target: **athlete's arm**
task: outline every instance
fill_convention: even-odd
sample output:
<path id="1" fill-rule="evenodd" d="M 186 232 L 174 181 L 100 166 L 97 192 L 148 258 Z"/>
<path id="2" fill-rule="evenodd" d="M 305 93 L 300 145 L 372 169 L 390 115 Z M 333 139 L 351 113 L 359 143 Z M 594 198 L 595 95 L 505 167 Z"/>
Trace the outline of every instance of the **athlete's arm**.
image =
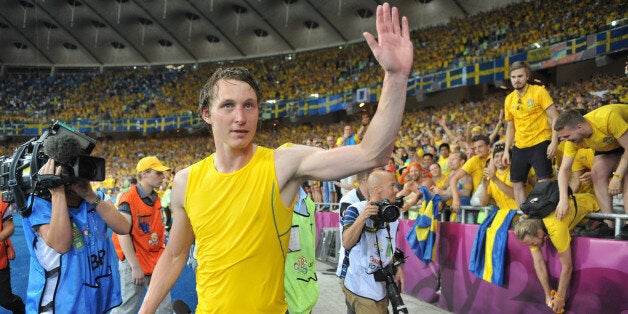
<path id="1" fill-rule="evenodd" d="M 151 282 L 141 307 L 139 313 L 155 313 L 159 305 L 176 282 L 186 263 L 187 258 L 191 245 L 194 241 L 194 236 L 190 222 L 184 207 L 184 203 L 189 167 L 176 173 L 173 183 L 172 190 L 171 208 L 174 216 L 173 224 L 170 233 L 168 243 L 157 264 L 152 275 Z"/>

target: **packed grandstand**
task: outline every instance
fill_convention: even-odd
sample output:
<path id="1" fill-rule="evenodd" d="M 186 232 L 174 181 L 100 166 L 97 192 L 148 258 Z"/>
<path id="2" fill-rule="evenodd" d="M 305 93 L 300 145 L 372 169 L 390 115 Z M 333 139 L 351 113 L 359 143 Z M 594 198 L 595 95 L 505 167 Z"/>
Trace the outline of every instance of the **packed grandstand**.
<path id="1" fill-rule="evenodd" d="M 46 126 L 54 119 L 71 124 L 88 121 L 94 124 L 123 119 L 152 118 L 197 116 L 198 91 L 216 68 L 223 66 L 243 66 L 252 69 L 262 88 L 264 100 L 288 101 L 308 99 L 313 93 L 320 97 L 342 93 L 355 93 L 356 89 L 381 82 L 381 73 L 364 43 L 355 43 L 341 49 L 333 48 L 296 53 L 289 59 L 284 55 L 256 59 L 218 62 L 175 70 L 163 68 L 112 68 L 102 72 L 92 69 L 73 68 L 50 76 L 50 69 L 10 68 L 0 77 L 0 102 L 3 114 L 0 118 L 3 132 L 2 155 L 8 155 L 25 137 L 12 137 L 16 123 Z M 534 1 L 517 3 L 464 18 L 456 18 L 443 25 L 428 26 L 411 32 L 415 47 L 414 74 L 423 76 L 533 50 L 535 44 L 549 45 L 613 29 L 623 29 L 621 38 L 625 38 L 626 6 L 623 1 L 610 1 L 600 6 L 594 1 L 577 1 L 567 6 L 561 1 Z M 113 140 L 99 134 L 99 144 L 96 152 L 107 159 L 107 176 L 118 183 L 120 176 L 129 175 L 135 160 L 142 155 L 156 155 L 178 168 L 191 164 L 212 150 L 211 136 L 184 136 L 185 140 L 178 139 L 187 129 L 163 134 L 146 133 L 139 141 L 131 138 Z M 481 126 L 486 133 L 492 133 L 506 93 L 491 89 L 478 96 L 459 99 L 446 97 L 419 111 L 409 105 L 402 129 L 408 138 L 428 127 L 438 138 L 429 139 L 432 145 L 440 143 L 444 130 L 437 131 L 436 118 L 445 118 L 451 130 L 465 128 L 469 123 Z M 543 81 L 559 108 L 582 107 L 590 110 L 609 103 L 628 102 L 626 78 L 623 69 L 590 69 L 591 63 L 584 66 L 591 75 L 587 79 L 552 81 L 549 77 Z M 332 115 L 322 123 L 292 123 L 286 119 L 274 119 L 258 132 L 258 143 L 276 148 L 284 142 L 304 143 L 309 139 L 341 136 L 344 123 L 357 123 L 357 119 L 346 115 Z"/>

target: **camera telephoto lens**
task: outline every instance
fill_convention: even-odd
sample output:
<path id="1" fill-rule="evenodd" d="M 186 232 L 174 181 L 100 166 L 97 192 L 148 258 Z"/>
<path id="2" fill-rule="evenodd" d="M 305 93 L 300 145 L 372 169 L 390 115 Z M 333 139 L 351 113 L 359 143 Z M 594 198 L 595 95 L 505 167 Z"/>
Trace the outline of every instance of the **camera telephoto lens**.
<path id="1" fill-rule="evenodd" d="M 400 216 L 400 212 L 399 208 L 394 205 L 388 205 L 382 209 L 382 215 L 385 221 L 389 222 L 393 222 L 397 220 Z"/>

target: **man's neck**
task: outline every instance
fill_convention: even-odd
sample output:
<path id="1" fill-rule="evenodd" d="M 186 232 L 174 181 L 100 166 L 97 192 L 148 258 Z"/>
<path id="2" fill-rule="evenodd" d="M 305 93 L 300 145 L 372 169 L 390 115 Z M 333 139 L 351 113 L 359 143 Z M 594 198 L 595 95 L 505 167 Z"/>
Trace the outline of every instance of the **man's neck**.
<path id="1" fill-rule="evenodd" d="M 146 195 L 150 196 L 154 189 L 145 183 L 143 183 L 140 181 L 138 181 L 137 185 L 141 188 L 144 193 L 146 193 Z"/>
<path id="2" fill-rule="evenodd" d="M 214 165 L 217 171 L 221 173 L 231 173 L 237 171 L 243 167 L 252 159 L 254 154 L 257 149 L 257 145 L 252 144 L 247 147 L 242 149 L 226 149 L 222 150 L 218 149 L 217 150 L 214 156 Z"/>
<path id="3" fill-rule="evenodd" d="M 516 90 L 517 93 L 520 98 L 526 93 L 529 86 L 530 85 L 526 83 L 523 88 L 519 89 Z"/>
<path id="4" fill-rule="evenodd" d="M 366 196 L 368 192 L 366 185 L 367 184 L 360 184 L 357 191 L 358 195 L 358 199 L 362 200 L 366 200 Z"/>
<path id="5" fill-rule="evenodd" d="M 591 137 L 593 133 L 593 129 L 590 123 L 585 119 L 585 121 L 586 122 L 582 123 L 583 127 L 583 134 L 585 138 L 589 138 Z"/>

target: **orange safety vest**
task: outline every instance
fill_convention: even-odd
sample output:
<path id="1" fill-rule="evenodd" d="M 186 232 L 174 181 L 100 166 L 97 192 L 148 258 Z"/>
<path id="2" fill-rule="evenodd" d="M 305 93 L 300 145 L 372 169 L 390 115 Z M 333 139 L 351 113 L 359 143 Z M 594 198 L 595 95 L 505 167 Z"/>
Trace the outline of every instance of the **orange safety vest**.
<path id="1" fill-rule="evenodd" d="M 0 242 L 0 270 L 6 268 L 9 264 L 7 254 L 8 247 L 12 247 L 12 244 L 9 237 L 4 241 Z M 0 201 L 0 232 L 2 232 L 3 226 L 2 222 L 1 220 L 9 206 L 9 203 L 4 202 Z"/>
<path id="2" fill-rule="evenodd" d="M 118 205 L 126 202 L 130 205 L 132 220 L 132 228 L 130 234 L 138 261 L 145 275 L 151 275 L 158 260 L 165 247 L 164 237 L 165 231 L 161 216 L 161 203 L 159 197 L 156 197 L 153 207 L 148 205 L 141 199 L 136 185 L 134 185 L 122 195 L 118 201 Z M 112 238 L 117 255 L 121 261 L 125 258 L 116 233 L 113 233 Z"/>

